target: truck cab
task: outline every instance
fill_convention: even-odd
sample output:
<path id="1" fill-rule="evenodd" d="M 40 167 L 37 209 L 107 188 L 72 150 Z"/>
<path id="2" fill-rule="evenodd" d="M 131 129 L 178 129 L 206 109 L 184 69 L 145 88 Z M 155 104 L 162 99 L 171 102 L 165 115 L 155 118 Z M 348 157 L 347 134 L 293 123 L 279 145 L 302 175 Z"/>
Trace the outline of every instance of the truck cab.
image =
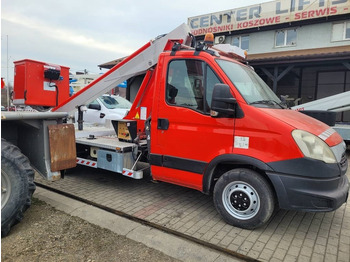
<path id="1" fill-rule="evenodd" d="M 213 194 L 215 206 L 226 222 L 233 225 L 250 229 L 260 226 L 270 219 L 276 204 L 281 208 L 308 211 L 332 211 L 341 206 L 348 199 L 349 181 L 345 174 L 348 164 L 345 153 L 346 147 L 340 135 L 324 123 L 298 112 L 287 109 L 282 105 L 280 100 L 260 78 L 251 67 L 230 57 L 227 53 L 208 48 L 198 49 L 174 47 L 160 54 L 157 65 L 148 71 L 129 113 L 125 118 L 138 121 L 138 130 L 148 129 L 148 155 L 153 179 L 168 182 L 195 189 L 208 194 Z M 142 112 L 148 117 L 145 128 L 145 118 L 139 119 Z"/>

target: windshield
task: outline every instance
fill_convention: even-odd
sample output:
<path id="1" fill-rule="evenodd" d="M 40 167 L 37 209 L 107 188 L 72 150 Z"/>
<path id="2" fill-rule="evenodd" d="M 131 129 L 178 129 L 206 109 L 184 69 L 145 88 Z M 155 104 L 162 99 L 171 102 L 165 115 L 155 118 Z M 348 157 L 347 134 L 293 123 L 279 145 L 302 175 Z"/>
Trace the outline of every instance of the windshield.
<path id="1" fill-rule="evenodd" d="M 116 108 L 123 109 L 130 109 L 132 104 L 127 100 L 119 96 L 110 96 L 106 95 L 108 96 L 102 96 L 100 97 L 100 101 L 103 103 L 106 108 L 111 109 L 118 109 Z"/>
<path id="2" fill-rule="evenodd" d="M 264 81 L 251 69 L 247 67 L 230 61 L 217 59 L 216 61 L 237 89 L 248 104 L 258 106 L 256 107 L 261 107 L 284 108 L 280 105 L 281 101 Z"/>
<path id="3" fill-rule="evenodd" d="M 114 98 L 118 103 L 118 108 L 129 109 L 131 108 L 132 104 L 131 102 L 130 102 L 126 99 L 120 96 L 114 96 L 113 94 L 112 98 Z"/>

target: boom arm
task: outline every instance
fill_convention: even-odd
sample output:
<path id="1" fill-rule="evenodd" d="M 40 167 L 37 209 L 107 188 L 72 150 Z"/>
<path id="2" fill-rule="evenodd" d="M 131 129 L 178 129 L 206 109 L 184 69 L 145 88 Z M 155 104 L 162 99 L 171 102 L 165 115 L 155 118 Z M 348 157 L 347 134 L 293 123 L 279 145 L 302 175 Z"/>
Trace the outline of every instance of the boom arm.
<path id="1" fill-rule="evenodd" d="M 296 110 L 322 110 L 340 112 L 346 111 L 350 110 L 350 91 L 338 94 L 306 103 L 292 107 L 291 109 Z"/>
<path id="2" fill-rule="evenodd" d="M 186 24 L 183 24 L 178 27 L 166 35 L 149 42 L 120 63 L 115 66 L 106 73 L 81 90 L 64 102 L 53 109 L 52 111 L 63 112 L 73 112 L 78 106 L 83 105 L 93 100 L 108 91 L 117 86 L 117 85 L 130 78 L 141 74 L 147 71 L 151 67 L 157 64 L 159 54 L 163 52 L 168 40 L 181 40 L 185 43 L 189 36 L 190 30 Z"/>

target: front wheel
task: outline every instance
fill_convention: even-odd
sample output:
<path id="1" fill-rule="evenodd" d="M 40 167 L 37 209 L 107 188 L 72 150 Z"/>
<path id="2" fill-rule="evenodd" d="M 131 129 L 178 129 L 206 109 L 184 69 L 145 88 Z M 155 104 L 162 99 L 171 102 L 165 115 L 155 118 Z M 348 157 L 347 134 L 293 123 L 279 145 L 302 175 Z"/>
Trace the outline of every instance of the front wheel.
<path id="1" fill-rule="evenodd" d="M 273 191 L 268 183 L 261 175 L 254 171 L 247 169 L 233 169 L 223 174 L 218 180 L 214 188 L 214 203 L 218 211 L 226 222 L 234 226 L 246 229 L 253 229 L 263 225 L 268 221 L 273 213 L 275 204 Z"/>

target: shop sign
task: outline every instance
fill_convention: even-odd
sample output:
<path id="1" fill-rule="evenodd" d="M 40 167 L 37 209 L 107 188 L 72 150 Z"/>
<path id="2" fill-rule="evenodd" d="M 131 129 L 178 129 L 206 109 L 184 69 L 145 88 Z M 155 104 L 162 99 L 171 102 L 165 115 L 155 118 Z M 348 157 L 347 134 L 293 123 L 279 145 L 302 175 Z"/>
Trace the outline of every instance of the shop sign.
<path id="1" fill-rule="evenodd" d="M 207 33 L 219 33 L 252 28 L 256 28 L 266 26 L 303 20 L 313 19 L 343 14 L 350 14 L 350 0 L 277 0 L 273 1 L 224 11 L 188 18 L 188 24 L 190 27 L 193 35 L 203 35 Z"/>

